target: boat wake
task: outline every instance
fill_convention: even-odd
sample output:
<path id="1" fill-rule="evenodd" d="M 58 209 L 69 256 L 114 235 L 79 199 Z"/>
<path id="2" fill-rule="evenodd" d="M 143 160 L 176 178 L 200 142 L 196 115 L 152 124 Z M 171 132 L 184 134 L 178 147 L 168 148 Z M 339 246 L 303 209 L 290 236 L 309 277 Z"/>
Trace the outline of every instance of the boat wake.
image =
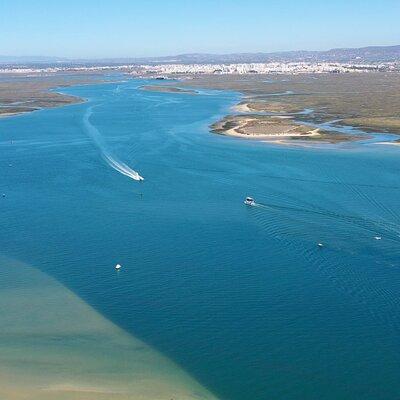
<path id="1" fill-rule="evenodd" d="M 309 216 L 305 219 L 310 222 L 310 216 L 312 215 L 313 222 L 318 221 L 318 216 L 321 224 L 321 218 L 327 220 L 334 220 L 340 223 L 350 224 L 357 228 L 367 231 L 373 234 L 379 232 L 385 234 L 386 238 L 399 242 L 400 229 L 398 224 L 387 221 L 380 221 L 369 218 L 365 218 L 355 215 L 346 215 L 322 209 L 309 209 L 304 207 L 300 207 L 285 205 L 278 205 L 270 203 L 256 203 L 253 205 L 261 209 L 293 213 L 300 215 Z"/>
<path id="2" fill-rule="evenodd" d="M 100 150 L 103 158 L 107 163 L 111 167 L 115 170 L 124 175 L 134 180 L 139 181 L 143 181 L 144 179 L 138 172 L 134 170 L 124 163 L 112 155 L 107 148 L 101 135 L 97 128 L 90 122 L 90 117 L 92 114 L 94 105 L 87 109 L 83 118 L 83 123 L 86 133 L 92 138 L 94 142 Z"/>

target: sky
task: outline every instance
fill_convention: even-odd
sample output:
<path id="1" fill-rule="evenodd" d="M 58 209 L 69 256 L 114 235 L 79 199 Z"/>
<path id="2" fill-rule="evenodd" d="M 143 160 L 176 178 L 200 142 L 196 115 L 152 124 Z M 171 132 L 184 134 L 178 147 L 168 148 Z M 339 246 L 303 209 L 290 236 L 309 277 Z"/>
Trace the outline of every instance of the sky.
<path id="1" fill-rule="evenodd" d="M 0 0 L 0 55 L 15 56 L 52 56 L 74 58 L 134 57 L 172 55 L 186 53 L 199 53 L 270 52 L 292 50 L 323 50 L 339 47 L 361 47 L 371 45 L 389 45 L 400 44 L 400 0 L 361 1 L 357 0 L 283 0 L 279 1 L 257 0 L 100 0 Z"/>

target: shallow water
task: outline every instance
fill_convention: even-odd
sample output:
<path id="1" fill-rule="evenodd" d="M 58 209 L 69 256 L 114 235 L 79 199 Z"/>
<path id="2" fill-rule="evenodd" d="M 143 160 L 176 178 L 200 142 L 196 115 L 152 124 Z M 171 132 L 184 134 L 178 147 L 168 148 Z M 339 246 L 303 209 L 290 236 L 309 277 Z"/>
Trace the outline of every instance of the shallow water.
<path id="1" fill-rule="evenodd" d="M 115 324 L 170 359 L 221 399 L 394 399 L 399 392 L 400 269 L 399 159 L 396 147 L 358 144 L 317 149 L 280 147 L 209 134 L 208 127 L 239 100 L 239 94 L 206 90 L 197 95 L 149 92 L 137 89 L 146 82 L 131 81 L 121 83 L 69 88 L 62 91 L 90 99 L 86 103 L 0 120 L 1 190 L 7 196 L 1 199 L 1 253 L 36 266 L 57 280 Z M 146 178 L 144 182 L 137 182 L 108 163 L 106 154 Z M 101 147 L 89 133 L 85 117 L 101 138 Z M 257 207 L 244 207 L 243 200 L 247 194 L 256 198 Z M 114 269 L 115 263 L 124 265 L 118 274 Z"/>
<path id="2" fill-rule="evenodd" d="M 61 399 L 69 400 L 132 399 L 194 399 L 203 398 L 212 400 L 216 398 L 203 388 L 178 367 L 157 352 L 114 325 L 53 279 L 29 265 L 0 256 L 1 271 L 0 296 L 0 318 L 2 325 L 0 347 L 0 397 L 6 399 L 28 399 L 32 400 Z"/>

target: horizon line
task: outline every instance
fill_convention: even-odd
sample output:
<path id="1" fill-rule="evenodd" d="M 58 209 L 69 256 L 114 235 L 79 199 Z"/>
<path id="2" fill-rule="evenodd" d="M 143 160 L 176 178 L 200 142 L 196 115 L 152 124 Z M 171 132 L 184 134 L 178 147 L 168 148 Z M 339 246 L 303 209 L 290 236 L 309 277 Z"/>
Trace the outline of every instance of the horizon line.
<path id="1" fill-rule="evenodd" d="M 372 45 L 357 47 L 335 47 L 322 50 L 307 50 L 303 49 L 295 50 L 267 51 L 251 51 L 211 53 L 207 52 L 183 52 L 176 54 L 172 54 L 152 56 L 110 56 L 82 57 L 35 55 L 16 55 L 0 54 L 0 58 L 7 58 L 22 59 L 24 58 L 58 60 L 63 61 L 85 61 L 108 60 L 115 60 L 124 59 L 128 60 L 143 59 L 170 58 L 174 57 L 198 55 L 219 56 L 242 55 L 269 55 L 276 54 L 299 53 L 320 53 L 338 50 L 360 50 L 372 48 L 383 48 L 400 47 L 400 44 L 393 44 L 389 45 Z"/>

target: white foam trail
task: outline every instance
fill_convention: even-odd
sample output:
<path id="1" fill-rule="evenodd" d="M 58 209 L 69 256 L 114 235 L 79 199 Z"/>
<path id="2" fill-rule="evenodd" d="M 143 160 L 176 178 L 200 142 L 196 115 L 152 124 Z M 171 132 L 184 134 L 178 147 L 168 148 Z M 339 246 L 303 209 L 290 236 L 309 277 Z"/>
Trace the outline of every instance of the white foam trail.
<path id="1" fill-rule="evenodd" d="M 108 154 L 104 153 L 102 154 L 104 158 L 110 166 L 122 174 L 131 178 L 135 180 L 142 181 L 145 179 L 143 177 L 139 175 L 139 173 L 133 170 L 123 162 L 117 160 Z"/>
<path id="2" fill-rule="evenodd" d="M 92 138 L 94 142 L 100 150 L 103 158 L 107 163 L 110 166 L 115 170 L 128 177 L 137 181 L 143 181 L 144 179 L 138 172 L 130 168 L 129 166 L 115 158 L 108 150 L 98 129 L 90 123 L 90 117 L 92 113 L 93 106 L 88 108 L 83 118 L 83 123 L 88 135 Z"/>

